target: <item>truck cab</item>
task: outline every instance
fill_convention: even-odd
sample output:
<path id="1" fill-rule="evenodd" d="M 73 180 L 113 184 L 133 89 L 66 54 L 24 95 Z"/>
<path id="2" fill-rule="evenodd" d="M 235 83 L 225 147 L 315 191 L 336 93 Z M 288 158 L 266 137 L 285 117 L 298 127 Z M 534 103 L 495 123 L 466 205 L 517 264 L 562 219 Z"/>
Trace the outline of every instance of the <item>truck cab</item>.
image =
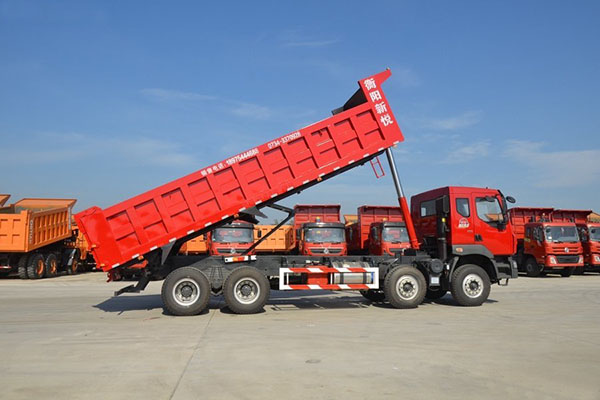
<path id="1" fill-rule="evenodd" d="M 219 255 L 223 256 L 241 254 L 249 248 L 254 243 L 254 225 L 250 223 L 242 221 L 234 221 L 211 231 L 207 236 L 207 244 L 209 255 Z"/>
<path id="2" fill-rule="evenodd" d="M 405 222 L 395 222 L 383 221 L 381 222 L 376 222 L 371 224 L 369 232 L 369 254 L 376 255 L 389 255 L 393 256 L 397 253 L 401 253 L 405 249 L 411 248 L 407 228 Z"/>
<path id="3" fill-rule="evenodd" d="M 567 277 L 573 273 L 573 269 L 579 267 L 583 267 L 583 251 L 575 223 L 539 221 L 537 222 L 530 222 L 525 225 L 525 234 L 523 252 L 525 259 L 525 270 L 529 276 L 536 276 L 544 272 L 560 272 L 562 276 Z"/>
<path id="4" fill-rule="evenodd" d="M 600 223 L 595 223 L 590 222 L 583 224 L 577 224 L 582 244 L 584 255 L 584 260 L 585 268 L 591 271 L 600 272 Z"/>
<path id="5" fill-rule="evenodd" d="M 453 270 L 467 264 L 481 267 L 486 271 L 492 283 L 498 283 L 501 279 L 516 278 L 518 274 L 516 264 L 512 257 L 516 249 L 516 243 L 507 213 L 507 201 L 514 202 L 513 197 L 506 197 L 497 189 L 449 186 L 431 190 L 411 197 L 411 213 L 417 236 L 423 250 L 444 262 L 451 279 Z"/>
<path id="6" fill-rule="evenodd" d="M 306 223 L 302 225 L 298 243 L 299 249 L 299 254 L 304 255 L 316 256 L 329 255 L 346 255 L 347 251 L 344 227 L 344 223 L 328 222 L 316 222 L 312 223 Z"/>

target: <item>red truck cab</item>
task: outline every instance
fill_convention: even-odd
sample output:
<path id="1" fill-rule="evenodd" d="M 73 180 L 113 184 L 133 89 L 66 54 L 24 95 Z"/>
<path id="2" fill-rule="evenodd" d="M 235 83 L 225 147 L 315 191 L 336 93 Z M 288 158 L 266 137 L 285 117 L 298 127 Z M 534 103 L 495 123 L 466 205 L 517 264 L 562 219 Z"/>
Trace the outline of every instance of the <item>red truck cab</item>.
<path id="1" fill-rule="evenodd" d="M 411 213 L 418 240 L 423 250 L 445 262 L 444 267 L 451 283 L 453 279 L 464 279 L 463 285 L 468 286 L 469 291 L 481 286 L 481 277 L 469 280 L 469 273 L 464 278 L 459 272 L 455 275 L 453 271 L 482 268 L 492 283 L 499 283 L 501 279 L 516 278 L 518 274 L 516 264 L 512 257 L 516 249 L 512 228 L 507 215 L 507 201 L 514 202 L 512 197 L 504 197 L 499 190 L 486 188 L 449 186 L 431 190 L 411 197 Z M 428 297 L 435 298 L 433 293 L 428 293 Z"/>
<path id="2" fill-rule="evenodd" d="M 582 246 L 583 254 L 584 268 L 577 268 L 575 273 L 583 273 L 584 269 L 591 271 L 600 272 L 600 223 L 589 222 L 588 218 L 592 212 L 591 210 L 575 210 L 559 209 L 552 212 L 552 220 L 558 222 L 572 222 L 576 225 Z"/>
<path id="3" fill-rule="evenodd" d="M 559 217 L 556 221 L 553 216 L 554 210 L 550 208 L 539 208 L 517 207 L 509 211 L 510 219 L 515 228 L 515 236 L 518 242 L 516 256 L 520 271 L 525 271 L 528 276 L 535 277 L 548 272 L 557 272 L 566 277 L 570 276 L 575 268 L 583 267 L 583 251 L 576 226 L 573 222 L 562 222 Z"/>
<path id="4" fill-rule="evenodd" d="M 346 234 L 349 252 L 353 254 L 388 255 L 394 256 L 397 252 L 402 254 L 403 250 L 411 247 L 405 220 L 402 213 L 401 207 L 395 206 L 377 206 L 365 205 L 358 208 L 356 221 L 346 226 Z"/>
<path id="5" fill-rule="evenodd" d="M 294 208 L 294 229 L 296 240 L 298 253 L 301 255 L 317 256 L 328 255 L 347 255 L 347 248 L 344 229 L 344 225 L 340 220 L 341 205 L 296 205 Z"/>
<path id="6" fill-rule="evenodd" d="M 236 221 L 222 226 L 208 233 L 207 238 L 208 251 L 210 255 L 219 255 L 224 256 L 241 254 L 249 248 L 254 243 L 254 225 L 250 223 L 242 221 Z"/>

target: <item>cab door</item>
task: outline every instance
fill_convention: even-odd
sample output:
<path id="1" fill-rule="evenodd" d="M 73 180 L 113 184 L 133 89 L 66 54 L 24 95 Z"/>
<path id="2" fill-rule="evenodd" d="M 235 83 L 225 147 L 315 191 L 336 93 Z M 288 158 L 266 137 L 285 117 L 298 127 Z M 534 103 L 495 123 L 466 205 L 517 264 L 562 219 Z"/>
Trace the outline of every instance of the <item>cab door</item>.
<path id="1" fill-rule="evenodd" d="M 474 206 L 473 215 L 474 228 L 473 237 L 473 244 L 485 246 L 493 255 L 511 255 L 514 251 L 514 239 L 511 227 L 506 220 L 506 212 L 502 208 L 502 203 L 498 195 L 494 196 L 484 192 L 474 192 L 472 195 L 472 203 Z"/>

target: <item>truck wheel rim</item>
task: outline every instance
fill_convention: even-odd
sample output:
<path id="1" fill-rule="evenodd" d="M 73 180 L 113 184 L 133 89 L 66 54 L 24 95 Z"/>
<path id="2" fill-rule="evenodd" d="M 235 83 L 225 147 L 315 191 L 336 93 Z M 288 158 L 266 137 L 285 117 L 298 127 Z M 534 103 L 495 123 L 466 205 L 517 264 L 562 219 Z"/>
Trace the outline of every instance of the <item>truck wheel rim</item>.
<path id="1" fill-rule="evenodd" d="M 57 271 L 57 262 L 56 260 L 52 260 L 50 264 L 50 272 L 51 274 L 55 274 Z"/>
<path id="2" fill-rule="evenodd" d="M 402 299 L 406 300 L 410 300 L 414 299 L 417 295 L 419 290 L 419 285 L 417 281 L 414 277 L 409 275 L 406 275 L 399 278 L 396 284 L 396 290 L 398 294 Z"/>
<path id="3" fill-rule="evenodd" d="M 234 295 L 237 301 L 244 304 L 251 304 L 255 302 L 259 298 L 260 294 L 260 287 L 258 283 L 255 279 L 246 277 L 238 280 L 234 286 Z"/>
<path id="4" fill-rule="evenodd" d="M 482 294 L 484 285 L 482 279 L 479 275 L 475 274 L 469 274 L 464 278 L 463 283 L 463 289 L 466 295 L 471 298 L 477 298 Z"/>
<path id="5" fill-rule="evenodd" d="M 198 284 L 194 280 L 187 278 L 183 278 L 176 282 L 173 289 L 173 297 L 176 303 L 182 306 L 188 306 L 194 304 L 198 300 L 200 293 L 200 289 Z"/>
<path id="6" fill-rule="evenodd" d="M 43 274 L 44 270 L 44 263 L 43 259 L 40 259 L 37 264 L 37 269 L 36 271 L 38 276 L 44 275 Z"/>

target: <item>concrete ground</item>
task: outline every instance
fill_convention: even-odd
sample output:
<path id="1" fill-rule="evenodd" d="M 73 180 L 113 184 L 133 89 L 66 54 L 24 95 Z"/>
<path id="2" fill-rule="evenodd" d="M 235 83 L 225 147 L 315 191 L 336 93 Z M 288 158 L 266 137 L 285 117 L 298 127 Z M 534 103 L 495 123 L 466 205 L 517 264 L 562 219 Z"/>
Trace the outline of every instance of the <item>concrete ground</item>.
<path id="1" fill-rule="evenodd" d="M 122 399 L 170 399 L 202 398 L 215 399 L 352 399 L 356 398 L 507 399 L 600 399 L 600 274 L 570 277 L 519 278 L 506 287 L 493 286 L 489 302 L 478 308 L 456 307 L 449 294 L 437 303 L 427 303 L 414 310 L 396 310 L 381 304 L 371 304 L 354 292 L 273 292 L 264 313 L 240 316 L 229 313 L 220 297 L 211 301 L 209 312 L 196 317 L 175 317 L 163 314 L 160 297 L 160 282 L 152 282 L 144 293 L 111 298 L 112 292 L 127 283 L 105 283 L 103 274 L 93 273 L 35 281 L 0 279 L 0 398 L 13 399 L 49 398 Z"/>

